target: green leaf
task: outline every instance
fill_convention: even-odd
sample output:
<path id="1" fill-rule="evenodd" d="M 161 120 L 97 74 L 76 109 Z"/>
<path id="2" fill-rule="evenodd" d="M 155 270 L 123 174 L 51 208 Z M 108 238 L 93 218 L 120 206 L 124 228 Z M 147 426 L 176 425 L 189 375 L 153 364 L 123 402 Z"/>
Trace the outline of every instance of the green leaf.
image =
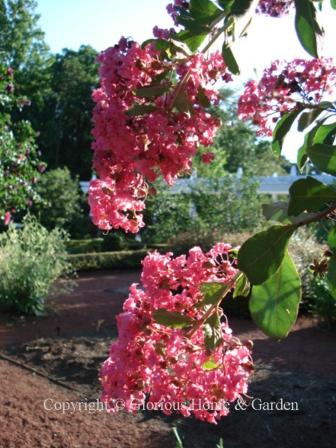
<path id="1" fill-rule="evenodd" d="M 277 271 L 285 255 L 290 237 L 295 230 L 294 226 L 273 225 L 266 230 L 256 234 L 245 242 L 239 250 L 238 259 L 238 268 L 246 274 L 249 280 L 254 286 L 262 283 Z"/>
<path id="2" fill-rule="evenodd" d="M 219 16 L 222 12 L 212 1 L 208 0 L 190 0 L 190 13 L 195 19 L 199 19 L 208 23 L 212 22 L 215 18 Z"/>
<path id="3" fill-rule="evenodd" d="M 211 105 L 211 103 L 209 99 L 205 93 L 203 88 L 200 88 L 198 91 L 197 96 L 197 100 L 199 104 L 206 108 L 210 107 Z"/>
<path id="4" fill-rule="evenodd" d="M 316 34 L 323 34 L 315 18 L 316 12 L 315 8 L 311 0 L 295 0 L 296 13 L 295 18 L 295 26 L 297 35 L 300 42 L 303 47 L 310 55 L 314 57 L 318 57 L 317 44 L 317 39 Z"/>
<path id="5" fill-rule="evenodd" d="M 328 238 L 328 244 L 331 250 L 336 250 L 336 226 L 335 226 L 329 231 Z"/>
<path id="6" fill-rule="evenodd" d="M 310 212 L 317 212 L 322 208 L 327 206 L 328 203 L 336 201 L 336 190 L 311 177 L 306 177 L 308 178 L 298 180 L 292 184 L 289 190 L 290 197 L 288 209 L 288 214 L 291 216 L 296 216 L 305 211 Z"/>
<path id="7" fill-rule="evenodd" d="M 264 217 L 268 220 L 280 222 L 288 222 L 288 212 L 287 214 L 288 206 L 288 202 L 277 202 L 273 203 L 265 204 L 262 205 L 262 209 Z"/>
<path id="8" fill-rule="evenodd" d="M 239 76 L 240 72 L 239 66 L 235 58 L 229 45 L 225 42 L 224 43 L 222 49 L 222 54 L 224 61 L 231 73 L 232 73 Z"/>
<path id="9" fill-rule="evenodd" d="M 266 219 L 272 221 L 278 222 L 284 224 L 295 224 L 307 218 L 315 216 L 312 212 L 311 214 L 307 213 L 301 213 L 296 216 L 289 216 L 288 211 L 288 202 L 276 202 L 269 204 L 263 204 L 262 209 L 263 207 L 263 213 Z"/>
<path id="10" fill-rule="evenodd" d="M 136 104 L 130 109 L 126 112 L 127 115 L 132 116 L 141 116 L 149 114 L 157 110 L 157 107 L 154 105 L 142 105 Z"/>
<path id="11" fill-rule="evenodd" d="M 336 124 L 332 125 L 321 125 L 325 119 L 325 118 L 319 121 L 313 129 L 308 132 L 305 136 L 303 145 L 299 148 L 297 156 L 297 164 L 300 171 L 302 172 L 304 166 L 308 158 L 307 153 L 307 149 L 314 143 L 324 143 L 325 139 L 329 136 L 332 131 L 331 126 L 336 129 Z"/>
<path id="12" fill-rule="evenodd" d="M 145 98 L 158 97 L 169 91 L 170 87 L 170 86 L 166 84 L 167 85 L 153 85 L 136 89 L 136 95 L 139 97 Z"/>
<path id="13" fill-rule="evenodd" d="M 180 112 L 191 113 L 193 112 L 193 107 L 188 97 L 184 91 L 181 91 L 176 97 L 173 103 L 173 107 L 174 107 L 180 111 Z"/>
<path id="14" fill-rule="evenodd" d="M 202 366 L 202 369 L 209 371 L 216 369 L 219 365 L 216 362 L 211 356 Z"/>
<path id="15" fill-rule="evenodd" d="M 330 258 L 329 262 L 328 267 L 327 281 L 330 292 L 335 299 L 336 299 L 336 255 L 334 255 Z"/>
<path id="16" fill-rule="evenodd" d="M 302 131 L 312 124 L 315 120 L 322 112 L 322 110 L 318 109 L 314 109 L 307 112 L 302 113 L 299 119 L 298 126 L 298 131 Z"/>
<path id="17" fill-rule="evenodd" d="M 192 52 L 195 52 L 200 46 L 205 39 L 207 37 L 208 33 L 207 31 L 200 31 L 182 30 L 175 37 L 176 40 L 183 42 L 187 45 Z"/>
<path id="18" fill-rule="evenodd" d="M 220 319 L 217 312 L 209 317 L 203 325 L 203 329 L 205 338 L 204 340 L 206 349 L 210 352 L 214 350 L 222 343 L 223 339 L 222 331 L 221 326 Z"/>
<path id="19" fill-rule="evenodd" d="M 284 139 L 284 138 L 289 131 L 294 122 L 298 115 L 301 111 L 300 109 L 296 109 L 286 114 L 281 117 L 281 118 L 278 122 L 273 132 L 273 141 L 272 146 L 273 150 L 276 154 L 280 155 Z"/>
<path id="20" fill-rule="evenodd" d="M 190 326 L 195 321 L 188 316 L 185 316 L 177 312 L 173 312 L 162 309 L 158 309 L 153 312 L 153 317 L 156 323 L 172 328 L 176 328 L 181 329 Z"/>
<path id="21" fill-rule="evenodd" d="M 253 0 L 235 0 L 230 2 L 229 3 L 230 7 L 229 12 L 234 15 L 237 16 L 241 16 L 245 14 L 249 9 L 253 2 Z M 228 0 L 220 0 L 219 3 L 225 10 L 225 3 L 228 3 Z"/>
<path id="22" fill-rule="evenodd" d="M 335 137 L 336 133 L 336 123 L 332 123 L 334 124 L 321 125 L 317 128 L 314 134 L 312 141 L 314 144 L 321 143 L 333 144 L 334 142 Z"/>
<path id="23" fill-rule="evenodd" d="M 226 285 L 222 283 L 213 282 L 211 283 L 203 283 L 200 288 L 201 292 L 202 293 L 204 298 L 202 302 L 203 305 L 212 305 L 218 303 L 221 298 L 223 298 L 224 294 L 227 289 L 227 285 Z"/>
<path id="24" fill-rule="evenodd" d="M 277 339 L 286 337 L 296 320 L 301 298 L 301 284 L 299 275 L 295 266 L 290 256 L 286 253 L 278 270 L 261 285 L 253 286 L 249 306 L 250 312 L 255 323 L 268 335 Z"/>
<path id="25" fill-rule="evenodd" d="M 333 9 L 336 9 L 336 0 L 330 0 L 331 5 Z"/>
<path id="26" fill-rule="evenodd" d="M 236 284 L 233 295 L 233 298 L 242 297 L 246 297 L 249 295 L 250 289 L 250 285 L 247 277 L 244 274 L 240 276 Z"/>
<path id="27" fill-rule="evenodd" d="M 160 39 L 156 39 L 153 38 L 145 40 L 141 45 L 141 48 L 144 49 L 147 45 L 152 44 L 154 44 L 156 49 L 159 50 L 165 50 L 169 48 L 170 44 L 170 42 L 166 40 Z"/>
<path id="28" fill-rule="evenodd" d="M 307 149 L 307 154 L 314 165 L 322 171 L 329 174 L 336 175 L 336 147 L 331 145 L 317 143 Z"/>

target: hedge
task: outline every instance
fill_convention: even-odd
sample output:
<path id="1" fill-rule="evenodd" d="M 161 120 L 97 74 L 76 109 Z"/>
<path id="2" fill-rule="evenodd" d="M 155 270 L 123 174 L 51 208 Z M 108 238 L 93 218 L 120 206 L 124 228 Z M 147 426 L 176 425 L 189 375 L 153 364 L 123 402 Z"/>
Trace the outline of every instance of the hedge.
<path id="1" fill-rule="evenodd" d="M 81 271 L 92 270 L 115 269 L 129 269 L 140 268 L 142 259 L 147 255 L 149 249 L 143 249 L 139 250 L 135 250 L 107 252 L 78 254 L 70 254 L 69 258 L 74 268 L 77 272 Z"/>

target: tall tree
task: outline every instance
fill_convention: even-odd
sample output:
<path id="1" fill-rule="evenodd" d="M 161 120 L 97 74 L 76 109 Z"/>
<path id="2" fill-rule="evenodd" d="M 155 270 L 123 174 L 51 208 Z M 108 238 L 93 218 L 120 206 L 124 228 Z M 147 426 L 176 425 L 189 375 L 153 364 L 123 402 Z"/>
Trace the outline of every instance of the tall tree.
<path id="1" fill-rule="evenodd" d="M 91 112 L 93 105 L 91 95 L 98 82 L 98 67 L 96 61 L 97 53 L 91 46 L 81 46 L 78 51 L 64 49 L 61 54 L 57 54 L 51 69 L 51 88 L 52 92 L 45 101 L 45 109 L 43 114 L 41 132 L 39 141 L 45 159 L 51 168 L 67 166 L 73 174 L 79 175 L 83 179 L 90 179 L 91 175 L 92 154 L 91 147 Z"/>
<path id="2" fill-rule="evenodd" d="M 49 68 L 52 60 L 48 47 L 44 39 L 44 33 L 39 26 L 38 21 L 40 16 L 36 12 L 36 4 L 35 0 L 0 0 L 0 57 L 3 63 L 13 68 L 15 76 L 15 84 L 18 95 L 24 95 L 29 97 L 32 103 L 32 109 L 28 112 L 33 117 L 37 111 L 43 107 L 44 101 L 49 85 Z"/>
<path id="3" fill-rule="evenodd" d="M 233 91 L 228 89 L 221 91 L 221 101 L 219 107 L 216 107 L 216 113 L 222 121 L 222 125 L 218 132 L 214 146 L 209 150 L 215 154 L 215 159 L 211 164 L 207 165 L 202 164 L 198 158 L 195 165 L 199 176 L 221 177 L 226 173 L 236 173 L 240 166 L 247 175 L 266 176 L 274 173 L 283 174 L 289 169 L 290 164 L 286 159 L 277 157 L 272 151 L 270 142 L 256 137 L 255 131 L 251 125 L 241 121 L 237 117 L 237 101 Z"/>

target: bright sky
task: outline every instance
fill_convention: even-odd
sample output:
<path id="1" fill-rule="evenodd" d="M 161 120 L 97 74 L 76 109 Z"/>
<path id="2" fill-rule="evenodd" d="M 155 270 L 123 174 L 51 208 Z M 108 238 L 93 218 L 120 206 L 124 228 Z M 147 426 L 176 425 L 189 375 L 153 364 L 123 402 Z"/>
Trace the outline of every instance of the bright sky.
<path id="1" fill-rule="evenodd" d="M 53 52 L 60 52 L 63 48 L 78 49 L 81 44 L 89 44 L 97 50 L 102 50 L 116 43 L 122 35 L 141 42 L 151 36 L 152 29 L 155 24 L 161 27 L 171 27 L 171 21 L 165 10 L 168 0 L 38 0 L 37 12 L 41 15 L 40 24 L 46 35 L 46 40 Z M 243 79 L 260 75 L 264 67 L 268 66 L 273 59 L 292 59 L 296 57 L 308 58 L 306 54 L 299 44 L 294 31 L 294 18 L 292 14 L 287 17 L 280 19 L 257 17 L 253 21 L 247 38 L 240 40 L 236 45 L 234 52 L 240 66 Z M 335 24 L 336 14 L 329 6 L 329 2 L 325 2 L 324 10 L 319 17 L 319 21 L 324 27 L 326 34 L 321 53 L 322 55 L 336 58 L 336 28 Z M 284 153 L 290 160 L 295 160 L 296 151 L 300 144 L 303 135 L 295 133 L 288 138 L 284 148 Z"/>

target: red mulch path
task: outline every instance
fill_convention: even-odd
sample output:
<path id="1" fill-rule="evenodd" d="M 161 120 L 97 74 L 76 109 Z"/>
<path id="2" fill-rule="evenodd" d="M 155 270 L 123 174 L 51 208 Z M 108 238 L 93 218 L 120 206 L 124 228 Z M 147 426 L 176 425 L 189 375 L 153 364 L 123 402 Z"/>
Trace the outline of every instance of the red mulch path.
<path id="1" fill-rule="evenodd" d="M 96 378 L 101 360 L 106 356 L 109 342 L 116 335 L 115 316 L 120 311 L 129 285 L 139 279 L 139 272 L 113 272 L 82 274 L 78 280 L 78 287 L 69 295 L 65 295 L 48 302 L 49 315 L 41 318 L 0 316 L 0 350 L 52 377 L 61 377 L 62 381 L 83 392 L 80 396 L 26 370 L 0 359 L 0 448 L 19 448 L 52 447 L 57 448 L 94 447 L 125 448 L 129 447 L 174 448 L 175 444 L 171 431 L 172 426 L 178 424 L 185 439 L 185 447 L 215 448 L 220 436 L 224 439 L 225 448 L 265 447 L 280 448 L 333 447 L 336 436 L 334 420 L 336 397 L 335 373 L 336 369 L 335 332 L 321 330 L 311 318 L 301 318 L 288 338 L 282 342 L 273 341 L 261 333 L 251 321 L 228 317 L 235 333 L 242 339 L 251 339 L 255 341 L 254 358 L 257 364 L 257 372 L 251 388 L 255 396 L 296 398 L 300 403 L 300 412 L 292 416 L 287 413 L 277 414 L 246 411 L 244 415 L 234 412 L 216 427 L 188 419 L 165 418 L 159 414 L 151 415 L 140 414 L 133 416 L 123 412 L 113 415 L 102 412 L 91 413 L 87 411 L 63 414 L 56 411 L 48 411 L 43 408 L 43 402 L 48 396 L 58 401 L 78 401 L 86 397 L 92 381 L 93 396 L 97 396 L 99 386 Z M 84 356 L 90 356 L 95 369 L 82 370 Z M 83 377 L 77 377 L 69 367 L 76 360 Z M 99 345 L 100 352 L 96 360 L 90 353 Z"/>

